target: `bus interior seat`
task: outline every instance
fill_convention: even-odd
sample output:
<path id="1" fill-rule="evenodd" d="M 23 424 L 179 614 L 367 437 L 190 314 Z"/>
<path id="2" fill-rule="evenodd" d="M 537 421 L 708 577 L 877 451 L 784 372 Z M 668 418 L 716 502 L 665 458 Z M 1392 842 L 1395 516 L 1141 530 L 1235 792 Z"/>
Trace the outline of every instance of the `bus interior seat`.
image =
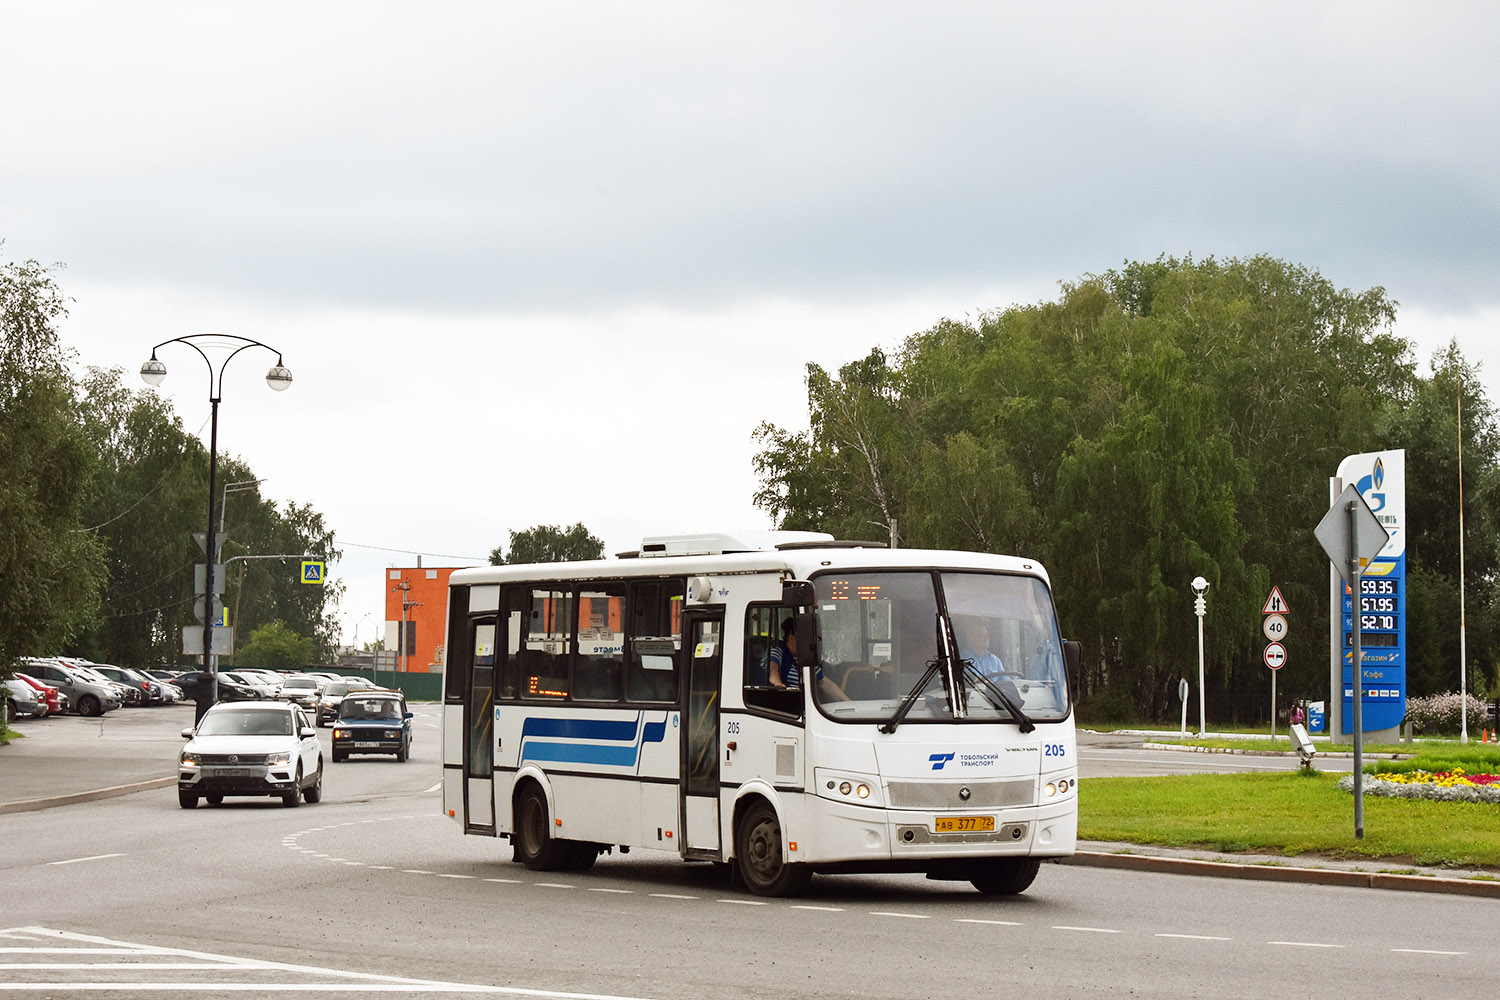
<path id="1" fill-rule="evenodd" d="M 862 664 L 855 664 L 846 669 L 840 686 L 851 699 L 862 700 L 885 698 L 894 695 L 893 672 Z"/>

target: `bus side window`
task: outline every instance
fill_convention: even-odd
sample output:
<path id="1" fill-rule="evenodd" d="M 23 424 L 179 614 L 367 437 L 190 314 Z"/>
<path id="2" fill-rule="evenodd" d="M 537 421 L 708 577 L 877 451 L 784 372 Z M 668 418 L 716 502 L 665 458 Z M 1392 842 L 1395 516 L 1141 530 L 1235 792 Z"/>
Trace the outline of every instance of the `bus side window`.
<path id="1" fill-rule="evenodd" d="M 607 584 L 599 587 L 588 587 L 581 592 L 577 604 L 578 618 L 576 634 L 578 639 L 578 655 L 575 671 L 574 700 L 619 701 L 621 692 L 621 679 L 624 657 L 623 610 L 625 591 L 622 584 Z"/>
<path id="2" fill-rule="evenodd" d="M 743 697 L 745 706 L 788 715 L 800 715 L 803 710 L 802 688 L 789 689 L 783 686 L 772 686 L 770 679 L 770 654 L 782 637 L 782 622 L 793 615 L 794 609 L 779 605 L 752 605 L 747 611 L 743 664 Z"/>
<path id="3" fill-rule="evenodd" d="M 564 698 L 568 696 L 570 675 L 569 668 L 572 650 L 572 613 L 573 595 L 569 590 L 533 588 L 531 592 L 528 624 L 521 654 L 521 672 L 524 696 L 542 698 Z"/>
<path id="4" fill-rule="evenodd" d="M 629 588 L 628 610 L 629 614 L 626 673 L 626 699 L 633 702 L 674 703 L 678 700 L 681 612 L 685 587 L 681 580 L 655 580 L 632 583 Z"/>

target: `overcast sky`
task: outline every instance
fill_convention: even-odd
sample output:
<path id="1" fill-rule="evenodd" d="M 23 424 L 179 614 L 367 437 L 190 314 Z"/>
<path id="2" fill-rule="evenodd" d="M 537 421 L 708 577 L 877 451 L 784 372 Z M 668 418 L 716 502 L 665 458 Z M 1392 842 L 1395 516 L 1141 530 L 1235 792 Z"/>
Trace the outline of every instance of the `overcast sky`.
<path id="1" fill-rule="evenodd" d="M 61 333 L 83 364 L 137 369 L 158 341 L 212 331 L 259 339 L 280 351 L 297 382 L 275 395 L 260 381 L 274 356 L 250 351 L 228 368 L 219 447 L 252 463 L 271 499 L 312 503 L 344 545 L 346 637 L 374 638 L 383 617 L 386 565 L 461 565 L 534 524 L 583 522 L 615 552 L 652 533 L 770 526 L 752 503 L 751 434 L 758 421 L 805 426 L 804 364 L 835 366 L 952 317 L 1055 297 L 1059 284 L 1139 258 L 1270 254 L 1314 268 L 1341 288 L 1384 287 L 1401 305 L 1397 332 L 1417 342 L 1420 360 L 1454 337 L 1500 402 L 1500 108 L 1500 5 L 1488 3 L 682 3 L 0 3 L 0 66 L 5 154 L 0 160 L 0 259 L 66 263 L 60 281 L 75 301 Z M 186 347 L 164 348 L 169 393 L 189 430 L 207 435 L 207 368 Z"/>

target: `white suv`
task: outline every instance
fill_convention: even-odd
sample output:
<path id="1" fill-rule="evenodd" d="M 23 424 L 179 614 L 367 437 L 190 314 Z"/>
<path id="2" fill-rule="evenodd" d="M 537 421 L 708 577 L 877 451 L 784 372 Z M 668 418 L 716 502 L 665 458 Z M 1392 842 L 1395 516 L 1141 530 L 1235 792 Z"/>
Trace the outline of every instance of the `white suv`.
<path id="1" fill-rule="evenodd" d="M 182 737 L 191 740 L 179 755 L 178 789 L 181 808 L 194 808 L 201 796 L 214 806 L 221 803 L 225 795 L 280 796 L 285 806 L 297 806 L 302 799 L 314 804 L 322 798 L 323 760 L 317 733 L 299 707 L 284 702 L 247 701 L 214 704 L 195 727 L 182 730 Z"/>

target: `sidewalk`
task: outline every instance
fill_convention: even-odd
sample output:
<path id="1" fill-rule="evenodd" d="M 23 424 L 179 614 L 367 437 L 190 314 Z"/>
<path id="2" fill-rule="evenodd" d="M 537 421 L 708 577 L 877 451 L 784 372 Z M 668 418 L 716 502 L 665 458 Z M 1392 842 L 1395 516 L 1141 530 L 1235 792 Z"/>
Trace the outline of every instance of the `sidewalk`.
<path id="1" fill-rule="evenodd" d="M 184 742 L 178 732 L 193 723 L 193 706 L 188 705 L 121 710 L 93 719 L 71 716 L 20 722 L 15 725 L 26 736 L 0 748 L 0 816 L 84 802 L 175 784 L 175 760 Z M 1370 860 L 1348 862 L 1330 859 L 1237 854 L 1080 840 L 1077 853 L 1063 864 L 1225 878 L 1452 893 L 1500 898 L 1500 873 L 1416 867 Z"/>

